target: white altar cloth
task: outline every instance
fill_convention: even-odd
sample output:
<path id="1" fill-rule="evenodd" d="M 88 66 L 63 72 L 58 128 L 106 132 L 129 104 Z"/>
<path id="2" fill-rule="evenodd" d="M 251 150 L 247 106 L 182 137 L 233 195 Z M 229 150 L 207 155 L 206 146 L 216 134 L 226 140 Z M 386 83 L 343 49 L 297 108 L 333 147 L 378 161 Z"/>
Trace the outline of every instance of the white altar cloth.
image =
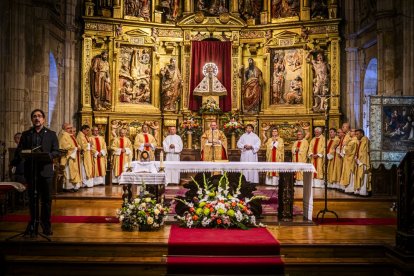
<path id="1" fill-rule="evenodd" d="M 155 185 L 166 184 L 165 181 L 165 173 L 143 173 L 129 172 L 125 172 L 120 175 L 119 183 L 122 184 L 129 184 L 142 185 L 142 183 L 145 183 L 145 185 Z"/>

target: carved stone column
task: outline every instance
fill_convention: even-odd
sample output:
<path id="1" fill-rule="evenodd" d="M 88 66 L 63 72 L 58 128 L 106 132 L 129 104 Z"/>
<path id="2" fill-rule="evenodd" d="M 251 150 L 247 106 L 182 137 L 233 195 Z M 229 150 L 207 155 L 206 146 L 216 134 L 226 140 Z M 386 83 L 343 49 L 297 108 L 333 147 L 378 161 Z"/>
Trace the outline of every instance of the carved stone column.
<path id="1" fill-rule="evenodd" d="M 239 0 L 232 0 L 231 3 L 230 8 L 230 12 L 234 14 L 234 13 L 238 13 L 239 12 L 238 10 L 239 4 Z M 266 2 L 265 0 L 264 2 Z"/>
<path id="2" fill-rule="evenodd" d="M 402 10 L 404 14 L 403 21 L 403 64 L 403 95 L 413 95 L 414 87 L 414 25 L 413 21 L 414 15 L 414 1 L 403 1 L 403 5 Z"/>
<path id="3" fill-rule="evenodd" d="M 301 15 L 300 16 L 301 20 L 310 20 L 310 0 L 303 0 L 301 11 Z"/>
<path id="4" fill-rule="evenodd" d="M 194 1 L 184 1 L 183 15 L 185 16 L 190 14 L 191 13 L 191 9 L 192 3 Z"/>
<path id="5" fill-rule="evenodd" d="M 356 47 L 352 47 L 356 40 L 352 39 L 347 41 L 347 46 L 350 46 L 345 48 L 346 54 L 346 69 L 347 73 L 346 86 L 346 90 L 344 102 L 345 106 L 346 114 L 348 114 L 347 120 L 351 125 L 353 127 L 357 127 L 359 123 L 360 119 L 359 113 L 360 105 L 360 74 L 358 58 L 358 50 Z"/>
<path id="6" fill-rule="evenodd" d="M 385 0 L 377 0 L 377 30 L 378 52 L 378 95 L 394 95 L 395 89 L 396 68 L 395 59 L 395 37 L 394 20 L 393 1 Z"/>

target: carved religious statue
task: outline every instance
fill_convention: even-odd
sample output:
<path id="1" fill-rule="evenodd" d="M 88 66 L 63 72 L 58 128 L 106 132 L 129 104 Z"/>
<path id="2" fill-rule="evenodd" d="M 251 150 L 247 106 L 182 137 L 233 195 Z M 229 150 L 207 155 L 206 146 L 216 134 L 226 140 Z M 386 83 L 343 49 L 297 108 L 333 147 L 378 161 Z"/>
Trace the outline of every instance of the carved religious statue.
<path id="1" fill-rule="evenodd" d="M 151 91 L 150 87 L 151 79 L 151 57 L 148 49 L 123 47 L 121 50 L 121 64 L 119 74 L 119 90 L 120 102 L 124 103 L 141 104 L 151 103 Z"/>
<path id="2" fill-rule="evenodd" d="M 213 15 L 220 15 L 220 14 L 228 12 L 228 4 L 226 0 L 214 0 L 208 1 L 202 0 L 198 0 L 196 4 L 196 11 L 202 11 L 208 14 Z"/>
<path id="3" fill-rule="evenodd" d="M 160 7 L 163 12 L 165 15 L 167 20 L 174 21 L 176 21 L 178 16 L 179 11 L 180 1 L 178 0 L 161 0 L 160 3 Z"/>
<path id="4" fill-rule="evenodd" d="M 105 50 L 100 55 L 94 58 L 92 62 L 91 75 L 91 87 L 93 100 L 94 110 L 108 110 L 111 106 L 111 84 L 108 58 L 108 54 Z"/>
<path id="5" fill-rule="evenodd" d="M 125 0 L 124 6 L 125 14 L 126 15 L 128 16 L 141 17 L 146 21 L 150 21 L 150 16 L 151 12 L 150 11 L 150 7 L 151 1 L 149 0 Z"/>
<path id="6" fill-rule="evenodd" d="M 299 0 L 272 0 L 271 3 L 271 17 L 276 19 L 297 16 L 299 15 L 300 7 L 300 5 Z"/>
<path id="7" fill-rule="evenodd" d="M 223 96 L 227 95 L 227 90 L 218 79 L 217 76 L 218 72 L 218 68 L 216 64 L 212 63 L 206 63 L 203 67 L 203 73 L 204 77 L 200 83 L 198 84 L 194 90 L 193 94 L 197 96 Z"/>
<path id="8" fill-rule="evenodd" d="M 176 58 L 171 58 L 169 64 L 162 68 L 160 73 L 162 78 L 161 81 L 161 87 L 162 109 L 165 111 L 178 111 L 176 103 L 178 102 L 181 95 L 182 87 L 182 79 L 180 71 L 176 63 Z"/>
<path id="9" fill-rule="evenodd" d="M 239 12 L 245 19 L 252 18 L 259 18 L 261 9 L 261 2 L 263 1 L 255 0 L 240 0 L 239 3 Z"/>
<path id="10" fill-rule="evenodd" d="M 262 93 L 263 79 L 262 72 L 255 64 L 254 60 L 251 58 L 248 59 L 249 64 L 247 68 L 241 68 L 239 75 L 243 80 L 242 89 L 243 107 L 243 111 L 251 113 L 252 112 L 258 112 L 261 100 Z"/>
<path id="11" fill-rule="evenodd" d="M 314 73 L 313 86 L 313 99 L 314 103 L 312 109 L 316 112 L 323 112 L 325 109 L 324 102 L 325 104 L 325 95 L 329 94 L 329 75 L 330 69 L 329 65 L 325 60 L 323 51 L 316 52 L 316 61 L 313 57 L 314 51 L 309 51 L 307 59 L 312 65 Z"/>
<path id="12" fill-rule="evenodd" d="M 276 104 L 285 103 L 286 100 L 284 96 L 285 71 L 284 56 L 282 55 L 275 55 L 273 61 L 273 77 L 272 84 L 273 102 L 271 103 Z"/>

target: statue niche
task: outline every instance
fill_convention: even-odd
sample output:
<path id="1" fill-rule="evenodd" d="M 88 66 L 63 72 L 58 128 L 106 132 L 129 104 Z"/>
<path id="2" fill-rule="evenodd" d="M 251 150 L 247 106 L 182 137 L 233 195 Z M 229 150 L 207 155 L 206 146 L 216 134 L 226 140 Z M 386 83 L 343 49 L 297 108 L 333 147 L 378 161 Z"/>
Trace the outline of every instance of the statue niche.
<path id="1" fill-rule="evenodd" d="M 272 50 L 271 55 L 273 63 L 271 70 L 271 104 L 286 104 L 290 105 L 299 104 L 303 104 L 303 90 L 302 75 L 303 53 L 303 49 L 291 49 L 287 50 Z"/>
<path id="2" fill-rule="evenodd" d="M 110 74 L 110 68 L 108 60 L 108 52 L 104 51 L 101 54 L 93 58 L 91 64 L 91 89 L 93 101 L 93 106 L 94 110 L 107 110 L 111 108 L 111 100 L 112 92 Z"/>
<path id="3" fill-rule="evenodd" d="M 329 87 L 330 79 L 329 81 L 330 71 L 330 66 L 325 60 L 324 51 L 310 51 L 307 56 L 307 61 L 312 64 L 314 74 L 313 83 L 313 106 L 312 108 L 314 112 L 324 112 L 326 107 L 325 106 L 325 97 L 329 92 Z M 313 56 L 316 55 L 316 58 Z"/>
<path id="4" fill-rule="evenodd" d="M 127 16 L 131 16 L 141 18 L 145 20 L 143 21 L 150 21 L 151 15 L 151 1 L 149 0 L 125 0 L 124 7 L 124 14 Z"/>
<path id="5" fill-rule="evenodd" d="M 119 83 L 119 100 L 121 103 L 144 104 L 151 104 L 151 48 L 139 48 L 123 47 L 121 50 L 120 60 Z"/>
<path id="6" fill-rule="evenodd" d="M 159 7 L 161 10 L 165 15 L 165 19 L 168 21 L 176 22 L 179 15 L 180 1 L 178 0 L 161 0 L 160 3 Z"/>
<path id="7" fill-rule="evenodd" d="M 173 112 L 177 111 L 177 102 L 180 100 L 182 88 L 182 79 L 180 71 L 176 63 L 176 58 L 171 58 L 169 63 L 165 67 L 161 69 L 160 73 L 161 77 L 161 89 L 162 109 L 165 111 L 173 111 Z"/>
<path id="8" fill-rule="evenodd" d="M 328 7 L 327 0 L 313 0 L 311 6 L 311 18 L 314 19 L 325 19 L 329 18 Z"/>
<path id="9" fill-rule="evenodd" d="M 248 113 L 255 113 L 259 112 L 262 94 L 263 84 L 264 84 L 262 71 L 256 66 L 254 61 L 251 57 L 248 60 L 249 65 L 245 68 L 242 67 L 240 70 L 239 75 L 242 79 L 242 90 L 241 92 L 243 100 L 243 112 Z"/>
<path id="10" fill-rule="evenodd" d="M 202 12 L 207 15 L 211 15 L 215 16 L 219 15 L 223 13 L 227 13 L 229 10 L 229 4 L 227 0 L 195 0 L 194 2 L 195 12 Z"/>
<path id="11" fill-rule="evenodd" d="M 262 7 L 262 1 L 258 0 L 242 0 L 240 1 L 239 2 L 239 12 L 245 20 L 251 18 L 258 19 L 260 18 L 260 14 Z"/>
<path id="12" fill-rule="evenodd" d="M 297 16 L 299 16 L 300 9 L 300 5 L 299 0 L 272 0 L 271 3 L 271 18 L 274 19 L 287 18 Z"/>

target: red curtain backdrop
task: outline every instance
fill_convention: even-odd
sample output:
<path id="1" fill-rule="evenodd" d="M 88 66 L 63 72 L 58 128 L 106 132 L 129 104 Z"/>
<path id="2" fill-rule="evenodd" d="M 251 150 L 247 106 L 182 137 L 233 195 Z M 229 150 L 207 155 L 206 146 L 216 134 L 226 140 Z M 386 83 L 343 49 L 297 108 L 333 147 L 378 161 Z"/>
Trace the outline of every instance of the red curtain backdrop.
<path id="1" fill-rule="evenodd" d="M 217 77 L 227 90 L 227 96 L 220 97 L 220 109 L 226 112 L 231 110 L 231 48 L 231 42 L 211 41 L 192 41 L 192 50 L 190 89 L 189 109 L 196 112 L 201 106 L 201 97 L 197 96 L 193 96 L 193 91 L 198 84 L 200 83 L 204 76 L 202 72 L 202 69 L 205 63 L 212 62 L 218 66 L 218 73 Z"/>

